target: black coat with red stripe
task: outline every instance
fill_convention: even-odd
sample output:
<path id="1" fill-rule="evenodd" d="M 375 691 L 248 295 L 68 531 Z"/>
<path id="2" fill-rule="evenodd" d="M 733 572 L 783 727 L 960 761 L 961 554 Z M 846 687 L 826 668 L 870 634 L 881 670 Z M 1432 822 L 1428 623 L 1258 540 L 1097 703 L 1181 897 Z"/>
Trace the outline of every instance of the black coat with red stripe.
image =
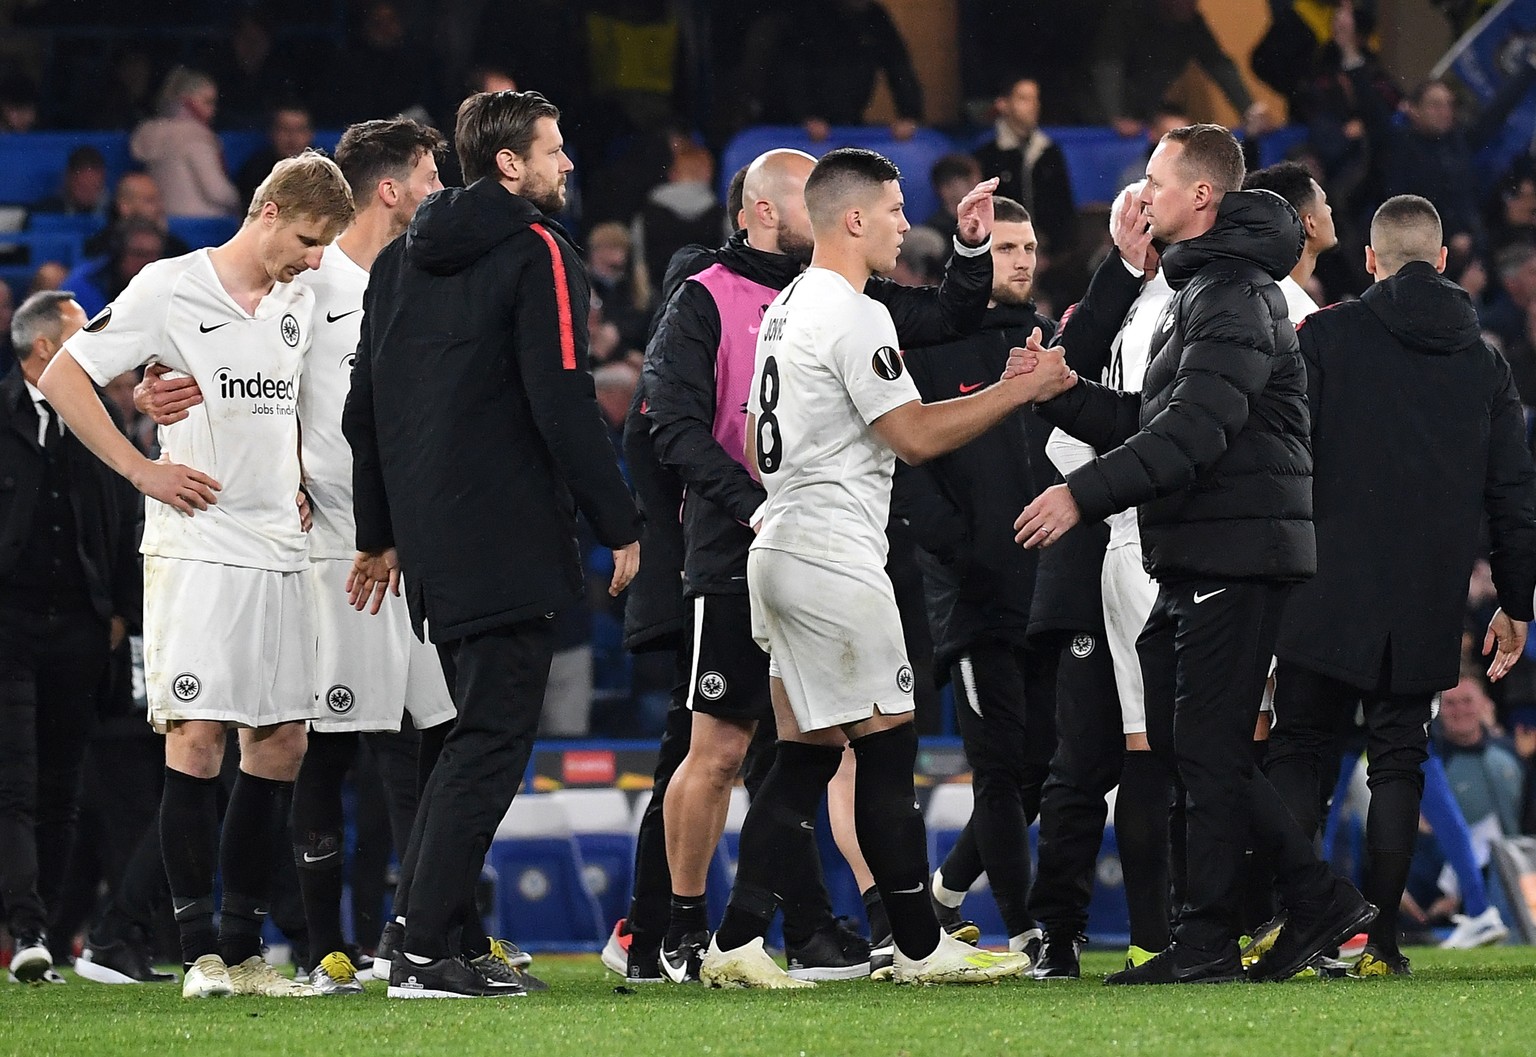
<path id="1" fill-rule="evenodd" d="M 588 282 L 580 255 L 563 231 L 529 202 L 487 179 L 466 188 L 441 191 L 422 202 L 406 234 L 386 247 L 374 264 L 365 301 L 365 317 L 343 423 L 354 457 L 354 499 L 359 549 L 397 548 L 413 621 L 438 643 L 547 614 L 576 599 L 583 583 L 573 521 L 578 507 L 603 546 L 620 547 L 638 539 L 641 520 L 619 469 L 596 399 L 587 353 Z"/>

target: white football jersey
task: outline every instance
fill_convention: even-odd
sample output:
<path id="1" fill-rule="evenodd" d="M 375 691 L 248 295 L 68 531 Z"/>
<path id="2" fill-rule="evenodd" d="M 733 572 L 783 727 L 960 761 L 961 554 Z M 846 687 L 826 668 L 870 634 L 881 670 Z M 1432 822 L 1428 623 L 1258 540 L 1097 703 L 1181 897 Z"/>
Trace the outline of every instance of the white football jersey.
<path id="1" fill-rule="evenodd" d="M 1279 280 L 1277 284 L 1284 295 L 1287 303 L 1288 316 L 1293 325 L 1299 325 L 1309 315 L 1318 310 L 1319 306 L 1299 283 L 1288 275 Z"/>
<path id="2" fill-rule="evenodd" d="M 351 559 L 355 553 L 355 523 L 352 506 L 352 451 L 342 432 L 342 416 L 350 385 L 351 370 L 358 346 L 369 274 L 334 244 L 326 249 L 319 269 L 302 274 L 296 282 L 306 285 L 315 295 L 313 342 L 304 361 L 298 408 L 302 431 L 303 473 L 312 508 L 313 526 L 309 536 L 310 559 Z"/>
<path id="3" fill-rule="evenodd" d="M 890 410 L 921 398 L 898 352 L 896 330 L 886 307 L 856 291 L 842 275 L 828 269 L 810 268 L 781 292 L 763 316 L 747 409 L 756 416 L 757 469 L 767 492 L 761 531 L 753 545 L 837 561 L 885 564 L 888 547 L 886 536 L 895 455 L 874 433 L 869 425 Z"/>
<path id="4" fill-rule="evenodd" d="M 148 265 L 108 307 L 66 342 L 65 348 L 100 386 L 124 372 L 155 361 L 196 380 L 204 397 L 179 423 L 158 427 L 161 450 L 172 461 L 205 472 L 223 485 L 214 506 L 190 516 L 147 498 L 143 554 L 278 571 L 297 571 L 306 568 L 308 549 L 295 501 L 300 482 L 297 406 L 302 366 L 312 333 L 314 294 L 299 282 L 277 283 L 251 316 L 232 299 L 220 282 L 205 249 Z"/>

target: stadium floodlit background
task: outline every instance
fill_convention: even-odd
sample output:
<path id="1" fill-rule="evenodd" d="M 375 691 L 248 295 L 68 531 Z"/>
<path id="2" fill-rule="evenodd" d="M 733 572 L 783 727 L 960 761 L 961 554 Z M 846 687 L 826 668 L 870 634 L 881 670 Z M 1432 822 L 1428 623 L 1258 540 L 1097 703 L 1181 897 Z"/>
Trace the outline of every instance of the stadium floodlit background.
<path id="1" fill-rule="evenodd" d="M 218 243 L 237 227 L 243 201 L 278 156 L 333 144 L 350 121 L 409 113 L 451 134 L 456 103 L 470 90 L 541 90 L 561 108 L 576 170 L 565 220 L 586 249 L 595 294 L 590 322 L 598 395 L 616 435 L 632 392 L 664 264 L 677 247 L 720 241 L 731 174 L 767 147 L 874 146 L 903 167 L 912 236 L 901 260 L 904 281 L 930 282 L 942 267 L 955 200 L 1019 142 L 1036 144 L 1005 190 L 1034 210 L 1044 239 L 1035 291 L 1042 311 L 1057 314 L 1079 297 L 1107 247 L 1107 204 L 1137 175 L 1162 127 L 1216 120 L 1241 132 L 1255 165 L 1293 158 L 1312 168 L 1335 210 L 1341 245 L 1320 260 L 1313 291 L 1319 304 L 1357 295 L 1367 282 L 1361 249 L 1370 212 L 1389 193 L 1425 193 L 1447 218 L 1449 273 L 1478 304 L 1490 340 L 1506 354 L 1524 398 L 1536 405 L 1536 0 L 1364 0 L 1344 23 L 1330 0 L 20 0 L 0 5 L 0 371 L 11 365 L 8 324 L 12 306 L 34 289 L 75 289 L 88 313 L 107 303 L 148 261 Z M 487 871 L 487 910 L 498 930 L 533 950 L 595 948 L 623 909 L 633 829 L 647 786 L 672 672 L 671 658 L 621 648 L 622 604 L 603 593 L 608 551 L 585 546 L 593 588 L 584 604 L 563 614 L 545 736 Z M 1536 833 L 1536 678 L 1528 660 L 1497 688 L 1473 687 L 1480 723 L 1472 731 L 1436 730 L 1448 765 L 1477 779 L 1462 806 L 1486 843 Z M 953 734 L 951 696 L 920 676 L 921 766 L 936 862 L 970 811 L 965 764 Z M 379 779 L 365 766 L 355 775 L 350 929 L 363 943 L 376 934 L 387 893 L 388 830 L 371 807 Z M 105 697 L 95 751 L 115 767 L 157 769 L 158 746 L 130 681 Z M 1526 845 L 1506 840 L 1490 878 L 1517 938 L 1536 931 L 1520 889 Z M 1110 832 L 1100 865 L 1092 929 L 1101 941 L 1122 937 L 1123 905 Z M 89 914 L 106 871 L 87 852 L 71 867 L 71 911 L 77 924 Z M 1423 907 L 1444 916 L 1453 910 L 1429 840 L 1415 870 Z M 1468 627 L 1483 627 L 1495 605 L 1485 566 L 1469 585 Z M 1331 847 L 1342 862 L 1359 858 L 1359 821 L 1346 811 Z M 127 403 L 130 377 L 109 390 L 150 452 L 154 430 Z M 861 908 L 835 854 L 827 855 L 839 908 Z M 992 937 L 1003 928 L 984 891 L 965 906 Z M 1047 143 L 1060 148 L 1066 181 L 1030 166 Z M 722 845 L 711 894 L 723 899 L 731 870 L 732 837 Z M 929 649 L 920 617 L 908 629 L 915 667 Z"/>

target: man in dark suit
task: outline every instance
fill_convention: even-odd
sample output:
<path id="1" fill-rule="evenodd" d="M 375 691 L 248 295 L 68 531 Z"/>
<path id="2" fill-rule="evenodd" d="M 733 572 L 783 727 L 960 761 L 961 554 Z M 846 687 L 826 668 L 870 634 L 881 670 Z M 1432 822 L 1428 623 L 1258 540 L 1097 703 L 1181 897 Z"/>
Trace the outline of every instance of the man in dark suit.
<path id="1" fill-rule="evenodd" d="M 0 380 L 0 850 L 0 896 L 16 946 L 10 968 L 21 981 L 42 980 L 53 967 L 44 928 L 56 901 L 73 835 L 80 766 L 96 711 L 96 696 L 111 650 L 122 642 L 129 624 L 138 624 L 142 586 L 136 552 L 140 504 L 131 487 L 88 452 L 52 410 L 35 386 L 48 362 L 87 318 L 68 292 L 48 291 L 32 295 L 15 313 L 10 328 L 19 363 Z"/>
<path id="2" fill-rule="evenodd" d="M 1029 211 L 1048 251 L 1059 257 L 1072 246 L 1077 216 L 1064 152 L 1038 127 L 1041 108 L 1039 83 L 1031 76 L 1011 76 L 1001 83 L 993 106 L 996 112 L 995 135 L 973 151 L 984 177 L 999 177 L 999 193 L 1016 199 Z"/>
<path id="3" fill-rule="evenodd" d="M 1309 837 L 1317 827 L 1323 791 L 1334 784 L 1321 773 L 1339 759 L 1336 742 L 1362 703 L 1369 733 L 1368 778 L 1373 795 L 1366 829 L 1370 863 L 1362 891 L 1380 910 L 1356 970 L 1361 975 L 1406 975 L 1409 964 L 1398 948 L 1397 913 L 1416 837 L 1432 695 L 1456 685 L 1467 586 L 1486 513 L 1492 545 L 1491 562 L 1499 603 L 1482 650 L 1498 649 L 1488 675 L 1500 679 L 1522 653 L 1536 585 L 1536 484 L 1521 405 L 1507 362 L 1484 343 L 1469 295 L 1441 275 L 1447 258 L 1440 217 L 1428 199 L 1404 194 L 1388 200 L 1373 217 L 1366 265 L 1377 280 L 1362 298 L 1312 314 L 1298 332 L 1308 378 L 1318 565 L 1315 577 L 1295 589 L 1286 606 L 1278 642 L 1275 714 L 1265 771 Z"/>

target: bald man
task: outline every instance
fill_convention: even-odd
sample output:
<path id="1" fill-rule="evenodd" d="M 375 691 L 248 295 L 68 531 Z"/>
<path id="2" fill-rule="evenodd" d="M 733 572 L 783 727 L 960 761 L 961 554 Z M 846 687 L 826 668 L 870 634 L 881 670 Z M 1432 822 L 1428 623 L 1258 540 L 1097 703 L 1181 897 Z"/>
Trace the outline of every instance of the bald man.
<path id="1" fill-rule="evenodd" d="M 1318 570 L 1287 599 L 1277 649 L 1275 716 L 1265 771 L 1309 838 L 1317 828 L 1322 792 L 1332 786 L 1339 736 L 1363 704 L 1368 732 L 1368 777 L 1372 795 L 1366 833 L 1370 864 L 1361 889 L 1380 910 L 1354 971 L 1358 975 L 1406 975 L 1410 968 L 1398 945 L 1397 915 L 1417 830 L 1432 696 L 1457 684 L 1465 596 L 1485 514 L 1490 528 L 1492 572 L 1500 603 L 1483 644 L 1484 654 L 1497 650 L 1487 675 L 1499 680 L 1522 653 L 1536 582 L 1536 475 L 1527 445 L 1523 413 L 1507 362 L 1482 341 L 1477 315 L 1466 292 L 1442 276 L 1446 261 L 1440 217 L 1428 199 L 1405 194 L 1384 202 L 1372 221 L 1366 264 L 1376 282 L 1361 298 L 1312 313 L 1297 332 L 1309 376 Z"/>
<path id="2" fill-rule="evenodd" d="M 729 795 L 759 721 L 772 719 L 766 658 L 753 640 L 745 578 L 751 514 L 765 499 L 765 491 L 743 461 L 745 407 L 760 322 L 765 309 L 809 261 L 813 244 L 803 189 L 816 160 L 803 152 L 775 149 L 753 160 L 743 181 L 743 227 L 720 250 L 713 265 L 682 283 L 663 310 L 645 356 L 643 413 L 648 417 L 657 460 L 683 481 L 684 577 L 692 627 L 685 637 L 692 650 L 685 705 L 691 716 L 689 751 L 667 784 L 664 811 L 667 868 L 671 875 L 670 926 L 662 925 L 667 909 L 635 902 L 628 923 L 627 975 L 634 981 L 694 982 L 709 936 L 705 902 L 705 878 L 724 826 Z M 875 277 L 865 292 L 888 306 L 905 346 L 934 344 L 974 331 L 983 319 L 991 286 L 990 238 L 992 181 L 974 189 L 961 204 L 956 254 L 942 286 L 915 290 Z M 793 973 L 807 979 L 842 979 L 869 973 L 869 950 L 863 939 L 836 925 L 820 877 L 812 835 L 806 833 L 806 891 L 786 894 L 786 943 Z M 648 877 L 640 876 L 635 891 L 650 887 Z"/>

